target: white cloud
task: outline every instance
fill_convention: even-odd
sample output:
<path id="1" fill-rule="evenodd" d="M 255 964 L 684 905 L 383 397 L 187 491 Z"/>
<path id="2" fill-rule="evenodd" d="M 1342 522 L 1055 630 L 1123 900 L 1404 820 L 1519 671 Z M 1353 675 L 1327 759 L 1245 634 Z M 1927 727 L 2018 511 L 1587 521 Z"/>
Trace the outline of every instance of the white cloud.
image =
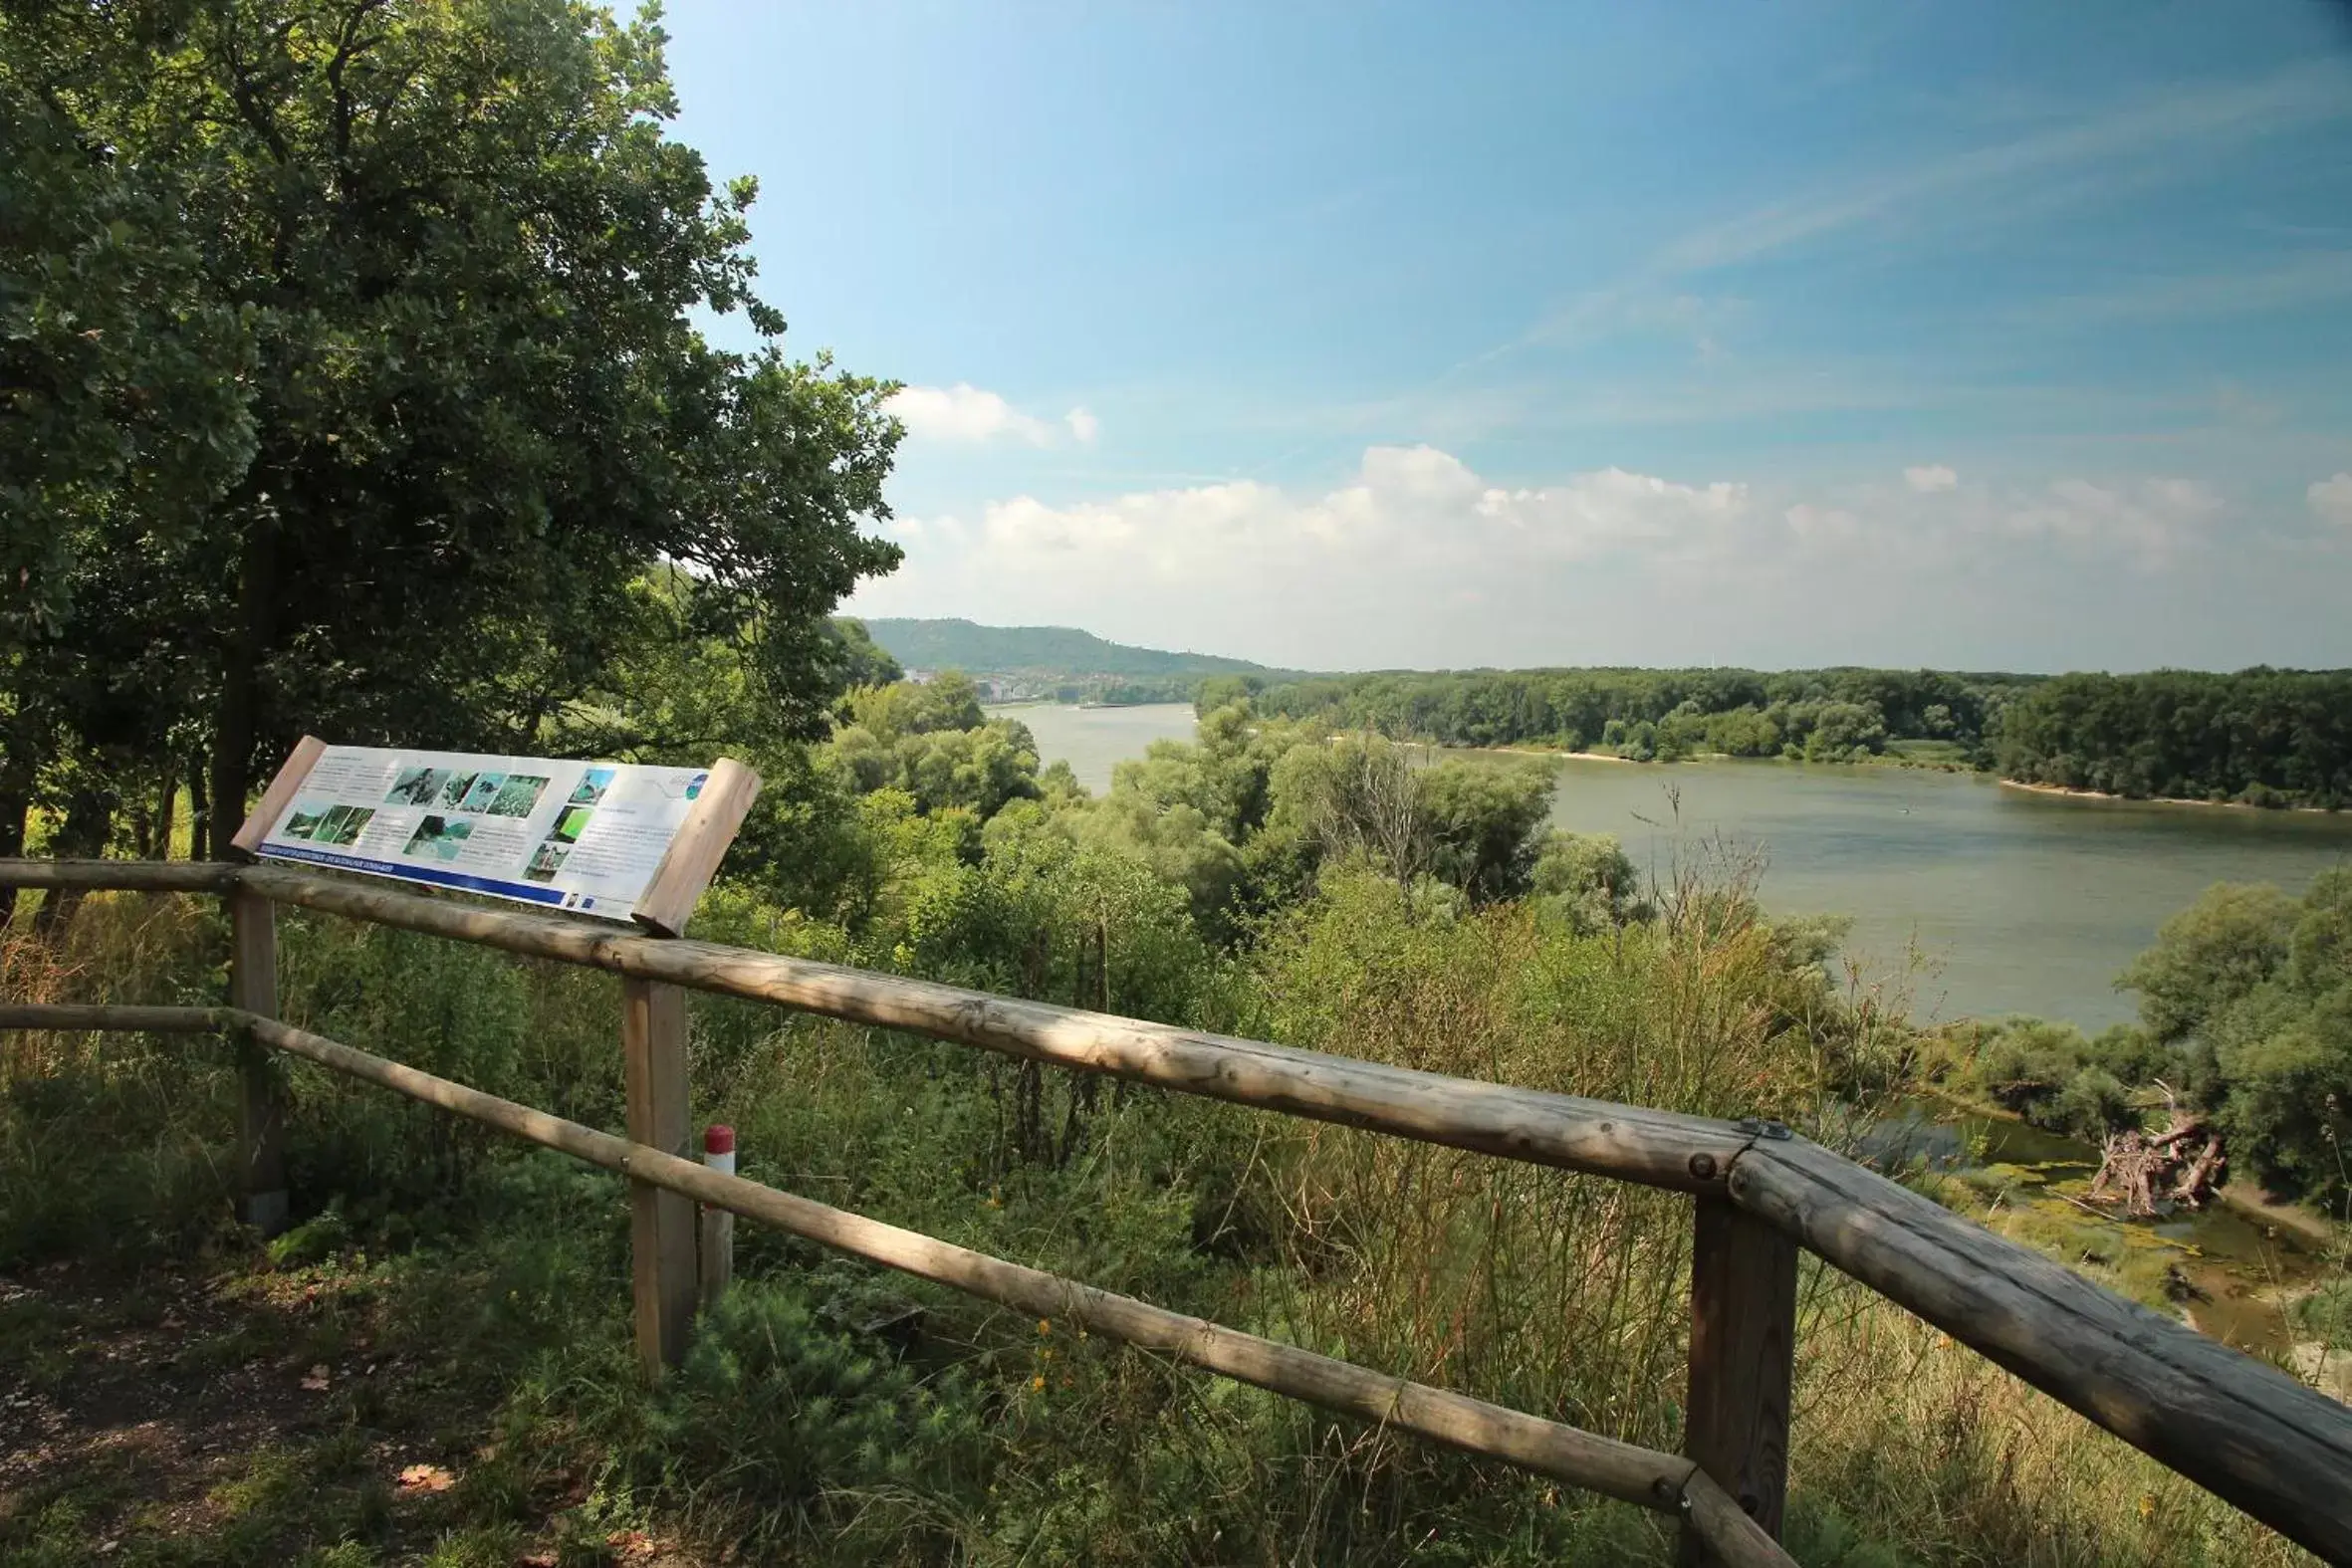
<path id="1" fill-rule="evenodd" d="M 2310 510 L 2322 520 L 2352 529 L 2352 473 L 2339 472 L 2329 479 L 2312 483 L 2306 490 L 2306 499 Z"/>
<path id="2" fill-rule="evenodd" d="M 1904 469 L 1904 477 L 1911 490 L 1924 494 L 1953 489 L 1958 483 L 1958 473 L 1948 465 L 1921 465 Z"/>
<path id="3" fill-rule="evenodd" d="M 1864 524 L 1854 513 L 1843 509 L 1809 503 L 1798 503 L 1786 509 L 1782 518 L 1792 533 L 1807 543 L 1841 544 L 1855 540 L 1864 532 Z"/>
<path id="4" fill-rule="evenodd" d="M 1051 505 L 1029 495 L 987 504 L 979 532 L 995 567 L 1100 573 L 1106 582 L 1180 582 L 1247 572 L 1300 569 L 1357 576 L 1421 562 L 1559 562 L 1630 551 L 1659 559 L 1700 554 L 1747 510 L 1748 487 L 1734 483 L 1691 485 L 1612 468 L 1574 475 L 1540 489 L 1493 487 L 1452 454 L 1426 446 L 1367 448 L 1352 482 L 1315 497 L 1249 480 L 1136 493 L 1109 500 Z"/>
<path id="5" fill-rule="evenodd" d="M 1099 432 L 1099 419 L 1083 408 L 1073 408 L 1058 422 L 1023 412 L 997 393 L 960 382 L 952 387 L 908 386 L 893 394 L 884 406 L 905 425 L 911 437 L 970 446 L 1008 440 L 1036 447 L 1053 446 L 1066 435 L 1080 443 L 1092 443 Z"/>
<path id="6" fill-rule="evenodd" d="M 2165 564 L 2182 549 L 2198 540 L 2223 511 L 2222 498 L 2201 483 L 2178 479 L 2150 479 L 2126 486 L 2104 487 L 2079 478 L 2053 482 L 2043 494 L 2010 505 L 2004 521 L 2012 532 L 2094 544 L 2121 545 L 2144 566 Z"/>
<path id="7" fill-rule="evenodd" d="M 1702 552 L 1721 538 L 1723 526 L 1737 521 L 1747 512 L 1750 491 L 1744 483 L 1721 482 L 1695 486 L 1612 468 L 1574 476 L 1562 485 L 1539 489 L 1486 490 L 1479 501 L 1480 514 L 1518 532 L 1551 556 L 1578 557 L 1639 546 L 1664 547 L 1682 556 Z"/>
<path id="8" fill-rule="evenodd" d="M 908 560 L 896 575 L 860 589 L 857 614 L 965 615 L 999 624 L 1074 624 L 1128 642 L 1212 650 L 1306 668 L 1567 663 L 1862 663 L 2139 667 L 2160 662 L 2346 662 L 2352 647 L 2322 612 L 2226 611 L 2227 604 L 2317 603 L 2352 592 L 2352 554 L 2286 569 L 2243 510 L 2196 479 L 2076 476 L 2029 484 L 1960 478 L 1923 490 L 1897 468 L 1868 484 L 1769 485 L 1599 468 L 1501 485 L 1438 445 L 1369 446 L 1341 482 L 1308 490 L 1238 478 L 1066 501 L 1029 494 L 898 522 Z M 2312 506 L 2352 515 L 2352 475 L 2313 486 Z"/>

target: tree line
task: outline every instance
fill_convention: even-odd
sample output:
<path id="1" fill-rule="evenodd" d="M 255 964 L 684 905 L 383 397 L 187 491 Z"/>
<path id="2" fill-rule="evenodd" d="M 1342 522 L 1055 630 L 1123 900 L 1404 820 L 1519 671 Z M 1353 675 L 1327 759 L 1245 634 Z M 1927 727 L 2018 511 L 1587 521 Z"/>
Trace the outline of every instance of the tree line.
<path id="1" fill-rule="evenodd" d="M 1670 669 L 1598 668 L 1526 671 L 1384 672 L 1254 684 L 1242 676 L 1204 682 L 1200 703 L 1208 708 L 1243 690 L 1262 711 L 1464 747 L 1537 746 L 1571 751 L 1602 749 L 1636 760 L 1670 761 L 1703 753 L 1841 761 L 1880 754 L 1900 743 L 1930 743 L 1936 754 L 1985 766 L 2004 708 L 2041 678 L 2023 675 L 1844 668 L 1772 672 L 1726 668 Z"/>
<path id="2" fill-rule="evenodd" d="M 1887 755 L 1970 766 L 2018 781 L 2122 795 L 2340 808 L 2352 803 L 2352 672 L 2251 669 L 2234 673 L 2178 671 L 2060 676 L 1836 668 L 1806 671 L 1597 669 L 1364 674 L 1273 681 L 1228 676 L 1203 682 L 1197 702 L 1204 711 L 1244 694 L 1262 712 L 1456 746 L 1596 750 L 1638 761 L 1673 761 L 1704 754 L 1849 762 Z"/>
<path id="3" fill-rule="evenodd" d="M 2008 709 L 1999 735 L 1996 760 L 2003 776 L 2028 783 L 2128 795 L 2337 808 L 2352 805 L 2352 671 L 2303 671 L 2254 668 L 2233 674 L 2169 671 L 2130 676 L 2073 674 L 2042 683 Z"/>

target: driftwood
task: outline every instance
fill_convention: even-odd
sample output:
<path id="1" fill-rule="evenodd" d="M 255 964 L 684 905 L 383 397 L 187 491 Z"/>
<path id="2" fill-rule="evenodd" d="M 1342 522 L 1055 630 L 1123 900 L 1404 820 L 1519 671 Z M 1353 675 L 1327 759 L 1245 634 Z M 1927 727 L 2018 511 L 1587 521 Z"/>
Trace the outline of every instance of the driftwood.
<path id="1" fill-rule="evenodd" d="M 2104 1141 L 2102 1163 L 2087 1196 L 2091 1202 L 2122 1206 L 2127 1215 L 2151 1218 L 2174 1207 L 2201 1208 L 2220 1181 L 2227 1163 L 2222 1140 L 2202 1119 L 2176 1110 L 2169 1128 L 2153 1137 L 2135 1129 L 2111 1135 Z"/>

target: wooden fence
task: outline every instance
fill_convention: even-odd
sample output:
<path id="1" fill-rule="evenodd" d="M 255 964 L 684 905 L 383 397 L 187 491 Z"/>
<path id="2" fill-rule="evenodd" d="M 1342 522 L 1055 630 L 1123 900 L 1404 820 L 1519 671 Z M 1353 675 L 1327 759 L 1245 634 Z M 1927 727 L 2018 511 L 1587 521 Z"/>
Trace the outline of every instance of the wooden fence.
<path id="1" fill-rule="evenodd" d="M 267 1228 L 284 1221 L 283 1091 L 268 1054 L 287 1052 L 625 1175 L 631 1184 L 633 1288 L 639 1351 L 655 1372 L 682 1354 L 696 1301 L 695 1205 L 726 1212 L 1039 1316 L 1056 1316 L 1273 1391 L 1491 1457 L 1679 1517 L 1685 1562 L 1787 1564 L 1780 1546 L 1799 1247 L 1809 1250 L 2325 1559 L 2352 1564 L 2352 1408 L 2095 1284 L 1779 1126 L 1701 1118 L 1400 1068 L 705 943 L 643 936 L 579 920 L 495 909 L 268 865 L 0 860 L 0 887 L 215 892 L 229 902 L 235 951 L 225 1008 L 0 1005 L 0 1028 L 221 1031 L 243 1052 L 240 1170 L 246 1218 Z M 1692 1194 L 1695 1233 L 1685 1455 L 1664 1455 L 1172 1312 L 803 1199 L 687 1160 L 684 992 L 737 997 L 1297 1116 Z M 288 1026 L 276 1018 L 274 908 L 280 903 L 616 973 L 622 982 L 627 1137 L 593 1130 Z"/>

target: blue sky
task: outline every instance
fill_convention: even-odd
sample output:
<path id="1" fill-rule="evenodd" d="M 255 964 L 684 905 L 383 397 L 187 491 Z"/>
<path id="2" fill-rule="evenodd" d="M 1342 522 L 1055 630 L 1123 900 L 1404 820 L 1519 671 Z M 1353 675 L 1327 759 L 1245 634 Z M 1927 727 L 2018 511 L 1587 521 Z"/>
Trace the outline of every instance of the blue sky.
<path id="1" fill-rule="evenodd" d="M 2315 0 L 2180 5 L 674 5 L 667 16 L 683 136 L 724 176 L 758 175 L 754 249 L 795 350 L 908 383 L 890 532 L 907 564 L 857 595 L 855 611 L 1080 625 L 1110 637 L 1318 668 L 1566 663 L 1856 663 L 2030 668 L 2352 664 L 2352 9 Z"/>

